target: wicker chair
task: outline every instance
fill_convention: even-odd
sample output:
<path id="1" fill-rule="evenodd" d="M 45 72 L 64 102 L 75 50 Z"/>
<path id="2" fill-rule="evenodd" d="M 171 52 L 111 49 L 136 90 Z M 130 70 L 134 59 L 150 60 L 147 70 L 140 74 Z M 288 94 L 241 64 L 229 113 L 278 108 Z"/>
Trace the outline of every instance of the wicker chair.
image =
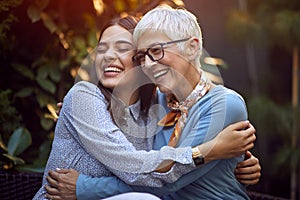
<path id="1" fill-rule="evenodd" d="M 0 172 L 0 199 L 3 200 L 31 200 L 40 187 L 41 187 L 43 174 L 35 173 L 12 173 L 1 171 Z"/>

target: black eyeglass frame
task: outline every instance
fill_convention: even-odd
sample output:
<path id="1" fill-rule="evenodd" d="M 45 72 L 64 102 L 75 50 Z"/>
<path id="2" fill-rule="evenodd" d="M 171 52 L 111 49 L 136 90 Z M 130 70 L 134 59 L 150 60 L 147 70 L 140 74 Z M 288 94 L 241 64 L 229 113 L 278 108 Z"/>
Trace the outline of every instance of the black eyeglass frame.
<path id="1" fill-rule="evenodd" d="M 163 43 L 156 43 L 152 45 L 150 45 L 152 46 L 146 49 L 148 50 L 144 51 L 137 51 L 135 55 L 131 59 L 139 64 L 141 64 L 139 59 L 135 58 L 138 56 L 136 55 L 142 54 L 143 58 L 144 57 L 147 55 L 153 62 L 158 61 L 162 59 L 163 59 L 164 55 L 164 46 L 167 45 L 173 44 L 176 43 L 188 41 L 191 38 L 186 38 L 184 39 L 176 40 Z M 160 45 L 161 47 L 162 52 L 162 56 L 158 59 L 154 59 L 152 56 L 152 55 L 149 54 L 149 50 L 154 46 L 157 46 L 155 45 Z"/>

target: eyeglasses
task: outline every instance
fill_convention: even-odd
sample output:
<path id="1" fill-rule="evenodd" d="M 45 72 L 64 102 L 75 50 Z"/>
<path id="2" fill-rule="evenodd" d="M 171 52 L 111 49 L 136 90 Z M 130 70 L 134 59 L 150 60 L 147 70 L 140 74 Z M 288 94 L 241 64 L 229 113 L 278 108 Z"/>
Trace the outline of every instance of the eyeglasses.
<path id="1" fill-rule="evenodd" d="M 164 56 L 164 46 L 167 45 L 173 44 L 175 43 L 184 42 L 190 39 L 191 38 L 186 38 L 184 39 L 178 40 L 162 43 L 158 43 L 154 44 L 145 51 L 138 51 L 132 58 L 133 61 L 140 65 L 145 63 L 145 56 L 147 55 L 153 62 L 161 60 Z"/>

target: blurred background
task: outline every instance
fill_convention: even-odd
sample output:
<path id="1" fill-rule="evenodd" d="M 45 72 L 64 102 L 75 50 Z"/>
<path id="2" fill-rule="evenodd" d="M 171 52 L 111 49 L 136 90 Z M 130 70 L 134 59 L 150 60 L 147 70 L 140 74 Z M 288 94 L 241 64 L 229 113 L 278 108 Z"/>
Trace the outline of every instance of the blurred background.
<path id="1" fill-rule="evenodd" d="M 204 47 L 207 52 L 202 61 L 204 69 L 216 76 L 221 76 L 224 85 L 237 91 L 244 97 L 248 107 L 249 118 L 257 130 L 257 139 L 253 153 L 260 161 L 262 168 L 262 177 L 257 185 L 247 187 L 256 199 L 300 199 L 300 170 L 299 99 L 299 70 L 300 18 L 300 0 L 171 0 L 167 1 L 155 0 L 1 0 L 0 4 L 0 139 L 0 172 L 10 174 L 27 173 L 42 174 L 49 153 L 53 137 L 56 103 L 61 100 L 74 83 L 74 78 L 83 60 L 96 45 L 101 27 L 108 20 L 115 17 L 132 14 L 140 17 L 149 10 L 162 3 L 168 4 L 174 7 L 184 7 L 194 13 L 197 17 L 203 32 Z M 220 81 L 220 77 L 215 77 L 216 82 Z"/>

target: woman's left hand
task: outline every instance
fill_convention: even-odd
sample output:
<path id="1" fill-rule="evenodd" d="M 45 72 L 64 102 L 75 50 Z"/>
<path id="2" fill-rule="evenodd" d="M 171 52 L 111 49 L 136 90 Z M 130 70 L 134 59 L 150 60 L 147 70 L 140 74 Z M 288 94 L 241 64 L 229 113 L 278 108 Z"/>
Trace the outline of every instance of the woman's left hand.
<path id="1" fill-rule="evenodd" d="M 260 166 L 258 158 L 252 155 L 250 151 L 247 151 L 245 155 L 246 159 L 238 164 L 235 170 L 235 174 L 238 181 L 243 184 L 248 185 L 253 185 L 258 183 L 260 179 L 261 175 L 261 166 Z"/>

